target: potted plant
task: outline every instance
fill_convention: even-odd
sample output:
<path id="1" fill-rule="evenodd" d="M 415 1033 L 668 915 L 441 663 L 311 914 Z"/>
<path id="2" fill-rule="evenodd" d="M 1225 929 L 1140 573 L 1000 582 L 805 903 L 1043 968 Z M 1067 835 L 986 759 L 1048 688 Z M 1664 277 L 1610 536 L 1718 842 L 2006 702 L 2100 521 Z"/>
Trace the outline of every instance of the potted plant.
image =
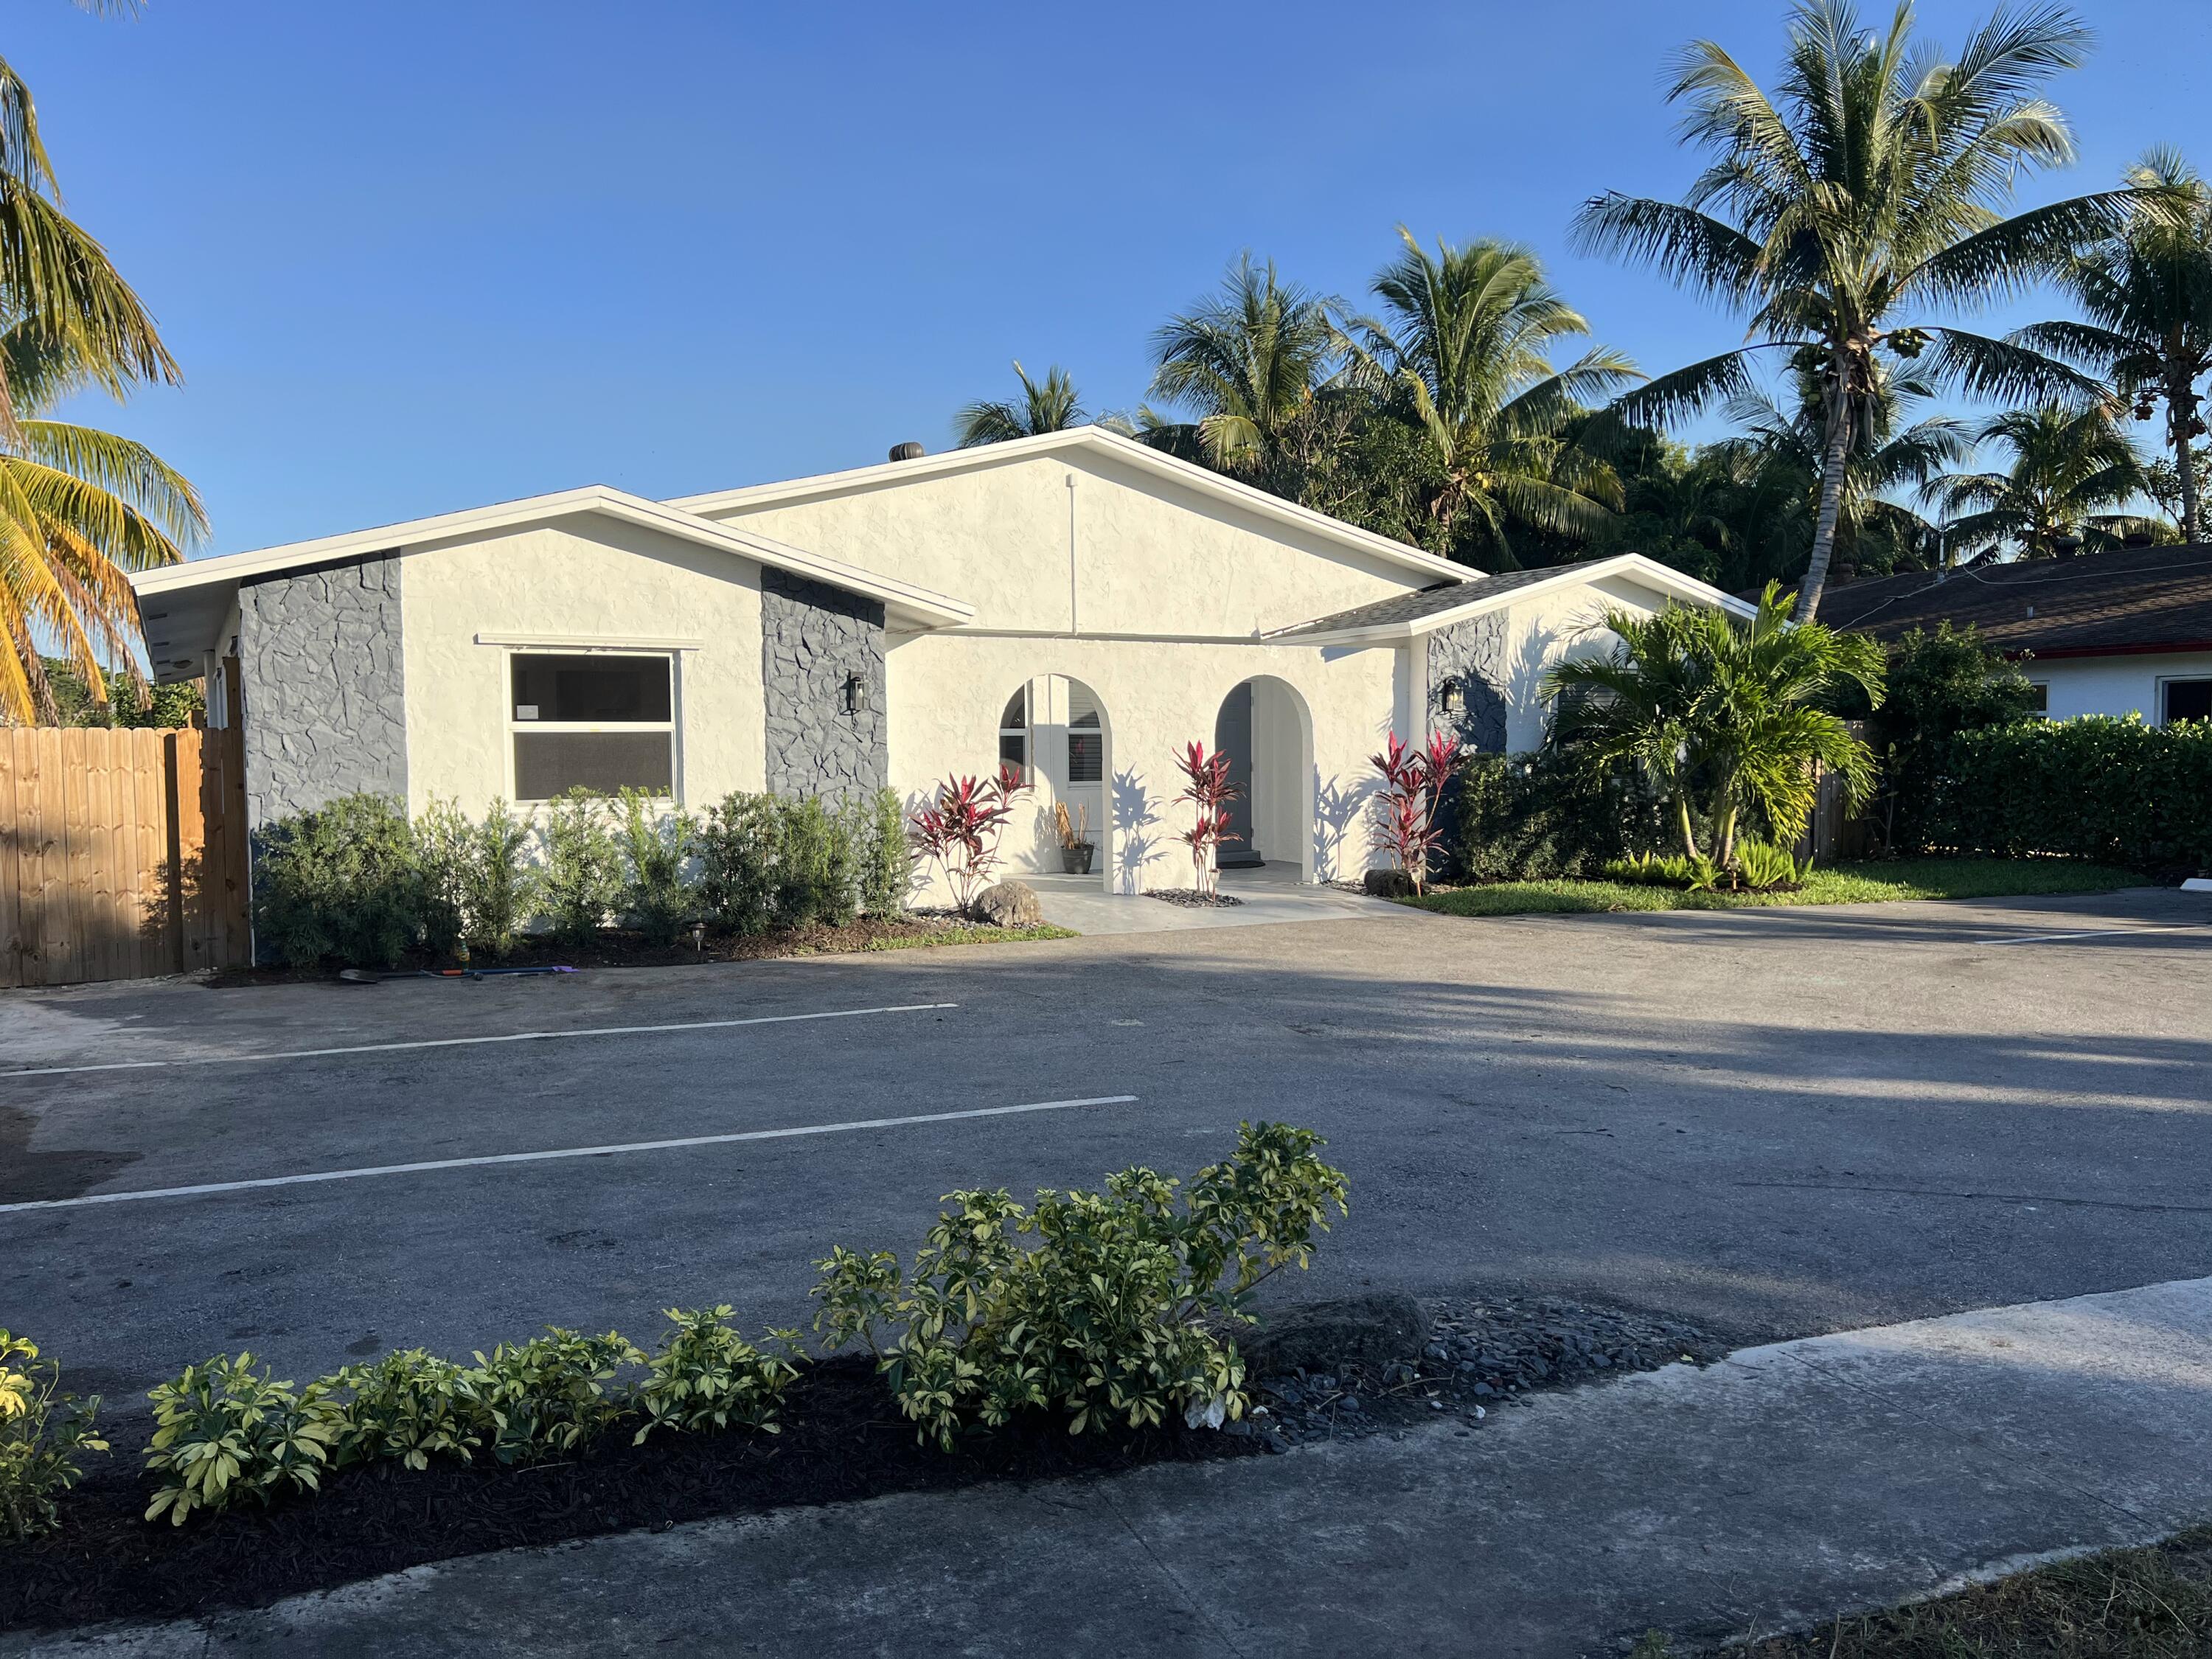
<path id="1" fill-rule="evenodd" d="M 1077 817 L 1072 821 L 1065 803 L 1056 803 L 1054 809 L 1055 824 L 1061 848 L 1064 872 L 1075 875 L 1090 874 L 1096 847 L 1088 836 L 1086 807 L 1079 805 Z"/>

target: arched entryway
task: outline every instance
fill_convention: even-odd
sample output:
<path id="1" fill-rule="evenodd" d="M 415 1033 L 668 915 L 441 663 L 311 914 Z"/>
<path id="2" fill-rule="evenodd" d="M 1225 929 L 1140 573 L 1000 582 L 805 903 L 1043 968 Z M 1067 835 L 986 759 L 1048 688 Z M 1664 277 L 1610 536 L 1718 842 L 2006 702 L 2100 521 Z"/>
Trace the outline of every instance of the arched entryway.
<path id="1" fill-rule="evenodd" d="M 1018 809 L 1000 845 L 1010 871 L 1041 874 L 1066 874 L 1068 863 L 1059 828 L 1062 808 L 1072 832 L 1091 847 L 1090 875 L 1103 886 L 1110 886 L 1113 845 L 1110 818 L 1111 734 L 1104 703 L 1085 683 L 1063 675 L 1040 675 L 1017 685 L 1000 714 L 997 759 L 1019 768 L 1031 788 L 1024 809 Z"/>
<path id="2" fill-rule="evenodd" d="M 1263 870 L 1304 882 L 1313 881 L 1316 828 L 1312 728 L 1310 713 L 1299 691 L 1282 679 L 1263 674 L 1241 682 L 1226 694 L 1216 715 L 1213 747 L 1230 757 L 1231 776 L 1240 793 L 1231 806 L 1231 823 L 1238 840 L 1221 848 L 1218 864 L 1223 871 Z"/>

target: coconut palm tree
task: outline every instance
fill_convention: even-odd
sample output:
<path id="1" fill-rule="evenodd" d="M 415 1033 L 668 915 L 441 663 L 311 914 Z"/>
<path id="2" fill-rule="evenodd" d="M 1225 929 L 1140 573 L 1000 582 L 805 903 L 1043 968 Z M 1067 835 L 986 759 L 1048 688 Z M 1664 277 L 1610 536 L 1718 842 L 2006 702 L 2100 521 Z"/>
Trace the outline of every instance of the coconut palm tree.
<path id="1" fill-rule="evenodd" d="M 1508 552 L 1509 524 L 1516 521 L 1557 533 L 1588 537 L 1621 504 L 1621 484 L 1610 468 L 1564 435 L 1597 404 L 1640 375 L 1627 357 L 1596 346 L 1562 369 L 1550 361 L 1556 341 L 1589 333 L 1588 323 L 1550 285 L 1534 253 L 1513 243 L 1486 240 L 1427 250 L 1401 224 L 1401 253 L 1373 282 L 1384 315 L 1352 323 L 1347 338 L 1353 379 L 1399 407 L 1420 434 L 1439 481 L 1427 505 L 1437 550 L 1453 550 L 1469 520 L 1484 538 Z"/>
<path id="2" fill-rule="evenodd" d="M 2129 535 L 2173 535 L 2163 521 L 2120 510 L 2143 491 L 2145 477 L 2140 457 L 2107 412 L 2099 406 L 2080 410 L 2046 406 L 2000 413 L 1975 433 L 1976 443 L 1997 445 L 2010 453 L 2010 464 L 2002 471 L 1943 476 L 1931 480 L 1923 493 L 1947 514 L 1948 538 L 1959 547 L 2009 542 L 2022 557 L 2050 557 L 2064 547 L 2117 547 Z"/>
<path id="3" fill-rule="evenodd" d="M 1179 423 L 1145 410 L 1141 422 L 1146 440 L 1173 449 L 1193 441 L 1207 464 L 1295 495 L 1282 477 L 1298 428 L 1310 422 L 1318 393 L 1339 372 L 1342 339 L 1330 316 L 1335 301 L 1279 279 L 1273 261 L 1255 265 L 1249 251 L 1228 269 L 1218 293 L 1172 319 L 1156 333 L 1152 395 L 1196 416 L 1194 422 Z"/>
<path id="4" fill-rule="evenodd" d="M 1068 373 L 1057 365 L 1050 366 L 1042 384 L 1030 379 L 1018 359 L 1012 365 L 1023 390 L 1019 399 L 971 402 L 956 416 L 956 434 L 958 447 L 975 447 L 1062 430 L 1085 424 L 1088 420 Z"/>
<path id="5" fill-rule="evenodd" d="M 2062 280 L 2087 320 L 2046 323 L 2021 330 L 2014 337 L 2023 344 L 2087 367 L 2108 379 L 2120 398 L 2133 398 L 2137 419 L 2149 420 L 2162 402 L 2166 414 L 2166 440 L 2176 463 L 2179 498 L 2179 526 L 2184 540 L 2197 542 L 2203 528 L 2191 447 L 2206 432 L 2197 383 L 2212 368 L 2212 188 L 2173 151 L 2154 150 L 2126 176 L 2128 183 L 2155 198 L 2118 235 L 2102 240 L 2066 267 Z"/>
<path id="6" fill-rule="evenodd" d="M 2039 91 L 2053 73 L 2082 61 L 2089 35 L 2071 14 L 2048 9 L 1996 13 L 1951 59 L 1913 46 L 1911 0 L 1899 4 L 1887 33 L 1865 32 L 1848 0 L 1802 0 L 1793 10 L 1783 73 L 1771 98 L 1719 44 L 1700 40 L 1686 50 L 1668 98 L 1686 106 L 1683 137 L 1711 158 L 1680 204 L 1607 193 L 1589 200 L 1575 222 L 1579 246 L 1622 255 L 1723 301 L 1749 319 L 1749 343 L 1656 379 L 1620 401 L 1630 418 L 1664 423 L 1747 393 L 1761 352 L 1816 377 L 1822 391 L 1820 500 L 1796 614 L 1815 617 L 1832 554 L 1851 447 L 1865 438 L 1881 353 L 1914 361 L 1935 385 L 2008 398 L 2096 395 L 2090 378 L 2019 342 L 1992 338 L 1938 322 L 1939 316 L 2012 292 L 2089 243 L 2119 234 L 2143 198 L 2133 186 L 2000 216 L 2023 170 L 2066 164 L 2075 154 L 2068 124 Z"/>
<path id="7" fill-rule="evenodd" d="M 1838 774 L 1854 804 L 1869 797 L 1875 777 L 1872 753 L 1826 706 L 1838 693 L 1854 687 L 1877 707 L 1882 699 L 1883 649 L 1870 638 L 1790 621 L 1791 602 L 1780 583 L 1769 583 L 1753 618 L 1741 619 L 1713 609 L 1669 605 L 1656 614 L 1607 613 L 1603 622 L 1617 641 L 1608 654 L 1563 661 L 1545 676 L 1545 694 L 1560 696 L 1553 736 L 1601 764 L 1630 763 L 1644 767 L 1668 794 L 1686 855 L 1702 856 L 1691 807 L 1692 791 L 1703 786 L 1714 860 L 1723 868 L 1732 864 L 1741 816 L 1754 809 L 1784 844 L 1802 837 L 1816 795 L 1815 762 Z"/>

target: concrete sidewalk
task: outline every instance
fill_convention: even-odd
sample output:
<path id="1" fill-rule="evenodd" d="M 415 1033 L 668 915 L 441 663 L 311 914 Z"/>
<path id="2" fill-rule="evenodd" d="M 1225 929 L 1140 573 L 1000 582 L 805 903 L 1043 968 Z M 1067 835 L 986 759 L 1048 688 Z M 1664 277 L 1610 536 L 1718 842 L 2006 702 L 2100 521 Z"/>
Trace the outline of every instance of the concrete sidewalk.
<path id="1" fill-rule="evenodd" d="M 1742 1351 L 1704 1372 L 1683 1365 L 1504 1410 L 1471 1434 L 1452 1425 L 1225 1464 L 1156 1467 L 1119 1478 L 921 1495 L 466 1559 L 248 1613 L 76 1640 L 0 1638 L 0 1655 L 592 1655 L 702 1651 L 774 1654 L 1597 1655 L 1653 1626 L 1693 1640 L 1796 1624 L 1916 1596 L 2048 1553 L 2146 1541 L 2212 1516 L 2212 1279 L 1858 1331 Z"/>

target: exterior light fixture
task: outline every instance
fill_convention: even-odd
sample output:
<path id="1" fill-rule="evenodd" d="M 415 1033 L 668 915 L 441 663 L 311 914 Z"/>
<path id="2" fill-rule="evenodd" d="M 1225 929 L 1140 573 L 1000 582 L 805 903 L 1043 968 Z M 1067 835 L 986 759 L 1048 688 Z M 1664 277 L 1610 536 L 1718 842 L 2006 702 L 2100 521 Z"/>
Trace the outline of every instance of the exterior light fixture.
<path id="1" fill-rule="evenodd" d="M 866 680 L 858 672 L 848 673 L 843 684 L 843 704 L 846 714 L 855 715 L 866 711 L 868 707 L 868 688 Z"/>
<path id="2" fill-rule="evenodd" d="M 1444 679 L 1439 690 L 1439 705 L 1444 714 L 1456 716 L 1465 708 L 1465 695 L 1463 686 L 1457 678 Z"/>

